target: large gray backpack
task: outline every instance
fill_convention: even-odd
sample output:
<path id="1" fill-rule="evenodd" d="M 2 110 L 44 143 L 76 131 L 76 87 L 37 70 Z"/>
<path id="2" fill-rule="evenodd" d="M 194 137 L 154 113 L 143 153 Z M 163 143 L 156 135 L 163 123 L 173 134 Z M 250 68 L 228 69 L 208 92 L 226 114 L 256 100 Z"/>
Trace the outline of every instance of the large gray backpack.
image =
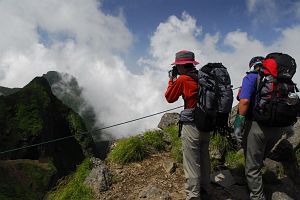
<path id="1" fill-rule="evenodd" d="M 233 98 L 233 92 L 230 77 L 226 67 L 223 66 L 222 63 L 208 63 L 199 70 L 198 75 L 198 100 L 197 105 L 195 109 L 195 121 L 197 128 L 201 131 L 211 131 L 216 130 L 221 131 L 228 130 L 228 118 L 232 108 Z"/>

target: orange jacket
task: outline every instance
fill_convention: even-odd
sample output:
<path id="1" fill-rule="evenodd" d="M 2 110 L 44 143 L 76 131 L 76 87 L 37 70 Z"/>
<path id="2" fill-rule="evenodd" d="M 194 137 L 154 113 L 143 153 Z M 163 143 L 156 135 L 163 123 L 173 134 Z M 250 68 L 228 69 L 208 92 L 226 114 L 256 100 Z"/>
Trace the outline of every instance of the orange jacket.
<path id="1" fill-rule="evenodd" d="M 197 103 L 197 100 L 198 86 L 197 82 L 190 77 L 186 75 L 180 75 L 173 83 L 170 79 L 166 93 L 165 91 L 165 96 L 166 100 L 170 103 L 177 101 L 180 96 L 182 96 L 184 100 L 185 104 L 185 108 L 195 108 Z"/>

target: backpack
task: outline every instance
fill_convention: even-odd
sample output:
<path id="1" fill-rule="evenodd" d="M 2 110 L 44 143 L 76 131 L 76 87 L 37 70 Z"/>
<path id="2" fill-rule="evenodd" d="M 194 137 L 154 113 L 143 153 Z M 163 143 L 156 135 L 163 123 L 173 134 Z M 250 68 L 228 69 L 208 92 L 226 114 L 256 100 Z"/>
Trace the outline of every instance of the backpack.
<path id="1" fill-rule="evenodd" d="M 233 92 L 230 77 L 226 67 L 223 66 L 222 63 L 209 63 L 204 66 L 198 71 L 198 96 L 197 105 L 194 112 L 195 116 L 194 117 L 197 128 L 201 131 L 228 130 L 228 118 L 232 108 L 233 98 Z"/>
<path id="2" fill-rule="evenodd" d="M 281 53 L 272 53 L 267 55 L 259 71 L 256 83 L 256 88 L 255 101 L 253 109 L 253 116 L 254 120 L 264 125 L 272 127 L 276 127 L 289 126 L 294 124 L 297 120 L 297 107 L 299 107 L 299 98 L 297 94 L 299 91 L 292 79 L 296 71 L 297 66 L 294 58 L 289 55 Z"/>

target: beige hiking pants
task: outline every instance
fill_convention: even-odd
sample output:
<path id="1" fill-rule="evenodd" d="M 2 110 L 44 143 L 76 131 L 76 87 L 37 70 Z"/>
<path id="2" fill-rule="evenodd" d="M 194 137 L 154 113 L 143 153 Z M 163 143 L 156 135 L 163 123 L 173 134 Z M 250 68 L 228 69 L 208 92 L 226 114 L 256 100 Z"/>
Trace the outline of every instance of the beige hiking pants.
<path id="1" fill-rule="evenodd" d="M 208 147 L 209 147 L 210 132 L 199 132 L 194 123 L 184 122 L 182 129 L 182 133 L 183 159 L 183 166 L 186 179 L 185 189 L 187 194 L 186 200 L 198 200 L 207 198 L 210 190 L 209 186 L 210 184 L 210 160 Z"/>

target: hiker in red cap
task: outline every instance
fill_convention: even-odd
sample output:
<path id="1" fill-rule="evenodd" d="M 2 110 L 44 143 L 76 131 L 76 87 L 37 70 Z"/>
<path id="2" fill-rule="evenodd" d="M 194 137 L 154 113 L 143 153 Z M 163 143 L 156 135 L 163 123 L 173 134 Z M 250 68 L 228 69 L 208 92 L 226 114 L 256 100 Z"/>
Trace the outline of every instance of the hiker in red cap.
<path id="1" fill-rule="evenodd" d="M 176 102 L 181 95 L 184 101 L 184 109 L 180 114 L 180 125 L 179 132 L 182 133 L 183 157 L 183 166 L 186 179 L 186 183 L 185 187 L 187 195 L 185 200 L 200 199 L 208 199 L 209 194 L 210 174 L 210 161 L 208 148 L 210 136 L 208 132 L 199 131 L 196 127 L 194 120 L 194 109 L 197 103 L 198 87 L 198 72 L 195 67 L 195 65 L 199 64 L 195 59 L 194 53 L 186 50 L 184 50 L 176 53 L 175 61 L 172 64 L 174 69 L 169 71 L 169 81 L 167 90 L 165 93 L 166 100 L 170 103 Z"/>

